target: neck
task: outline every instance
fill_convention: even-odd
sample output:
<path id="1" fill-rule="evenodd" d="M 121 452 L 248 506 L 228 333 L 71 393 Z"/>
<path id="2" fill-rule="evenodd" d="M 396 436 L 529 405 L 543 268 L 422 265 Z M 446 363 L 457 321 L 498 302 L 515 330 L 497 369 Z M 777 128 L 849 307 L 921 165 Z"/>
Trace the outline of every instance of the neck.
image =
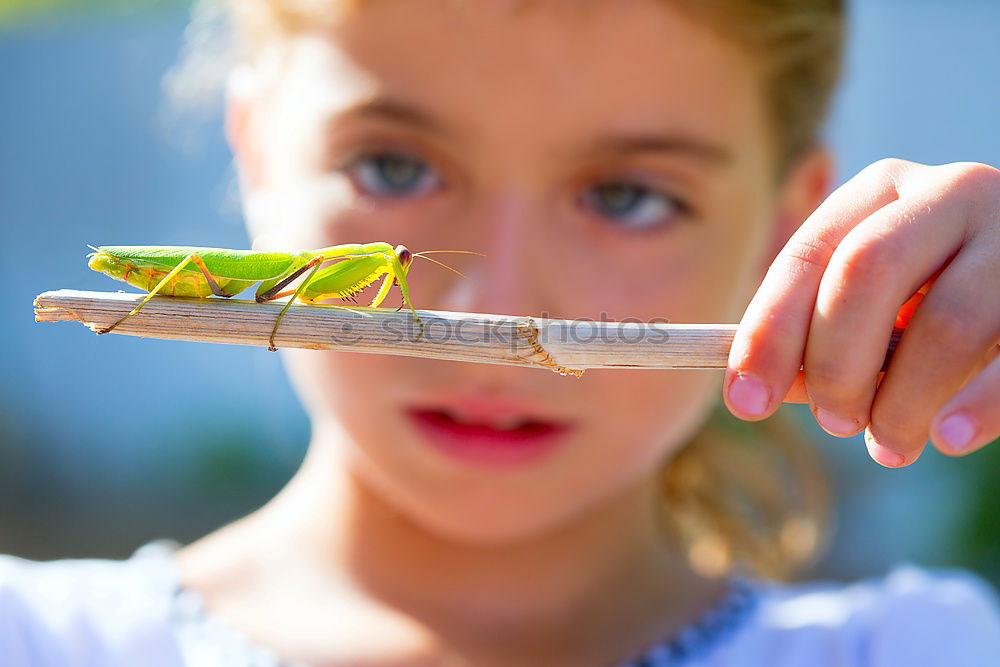
<path id="1" fill-rule="evenodd" d="M 722 584 L 704 580 L 692 572 L 661 530 L 659 494 L 654 479 L 648 479 L 574 521 L 537 537 L 510 544 L 482 546 L 458 543 L 430 533 L 384 502 L 353 474 L 340 453 L 343 449 L 318 433 L 298 474 L 273 501 L 246 520 L 243 542 L 273 544 L 281 553 L 272 556 L 287 567 L 319 567 L 363 596 L 417 620 L 449 644 L 483 648 L 536 647 L 568 647 L 587 654 L 606 653 L 609 660 L 621 659 L 637 648 L 661 640 L 690 621 L 722 593 Z"/>
<path id="2" fill-rule="evenodd" d="M 390 506 L 351 473 L 334 441 L 314 442 L 299 474 L 280 499 L 288 510 L 303 518 L 302 528 L 316 536 L 315 525 L 333 526 L 332 532 L 315 540 L 314 547 L 368 593 L 416 615 L 452 627 L 464 625 L 471 634 L 481 626 L 494 637 L 507 631 L 516 636 L 570 626 L 579 634 L 580 626 L 566 623 L 569 618 L 580 624 L 605 618 L 586 619 L 587 615 L 621 614 L 628 607 L 649 618 L 652 608 L 673 601 L 679 626 L 690 618 L 692 596 L 696 610 L 707 583 L 694 574 L 662 529 L 661 501 L 655 478 L 650 478 L 574 521 L 534 538 L 510 544 L 484 546 L 463 544 L 432 534 Z M 315 515 L 306 518 L 303 508 Z"/>

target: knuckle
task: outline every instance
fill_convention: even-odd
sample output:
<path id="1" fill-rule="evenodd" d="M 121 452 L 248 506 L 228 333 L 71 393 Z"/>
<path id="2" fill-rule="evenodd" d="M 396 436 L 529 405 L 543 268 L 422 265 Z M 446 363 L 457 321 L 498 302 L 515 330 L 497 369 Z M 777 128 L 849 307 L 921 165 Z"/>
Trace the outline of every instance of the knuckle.
<path id="1" fill-rule="evenodd" d="M 941 303 L 944 297 L 939 297 L 935 303 L 922 304 L 923 308 L 918 310 L 919 325 L 924 330 L 923 337 L 933 343 L 934 348 L 940 352 L 959 351 L 973 346 L 978 317 L 970 306 L 963 306 L 958 299 L 948 299 L 948 303 Z"/>
<path id="2" fill-rule="evenodd" d="M 836 250 L 836 246 L 821 236 L 791 239 L 782 254 L 785 260 L 795 265 L 800 269 L 807 269 L 811 266 L 824 270 L 828 265 Z"/>
<path id="3" fill-rule="evenodd" d="M 861 241 L 855 242 L 848 246 L 842 246 L 842 258 L 838 258 L 837 267 L 841 280 L 850 285 L 871 284 L 882 284 L 898 272 L 898 267 L 893 263 L 896 256 L 896 249 L 890 241 L 882 237 L 870 237 Z"/>
<path id="4" fill-rule="evenodd" d="M 873 178 L 878 181 L 894 180 L 901 173 L 911 166 L 914 163 L 898 158 L 890 157 L 880 159 L 870 164 L 859 172 L 859 176 L 863 176 L 867 178 Z"/>
<path id="5" fill-rule="evenodd" d="M 857 393 L 857 387 L 846 377 L 843 365 L 834 360 L 823 358 L 816 360 L 808 360 L 804 367 L 804 379 L 808 389 L 810 397 L 814 399 L 816 403 L 831 409 L 843 407 L 854 404 L 852 399 Z"/>
<path id="6" fill-rule="evenodd" d="M 970 162 L 961 162 L 942 166 L 947 173 L 946 182 L 957 190 L 979 192 L 997 189 L 1000 185 L 1000 170 L 982 163 Z"/>
<path id="7" fill-rule="evenodd" d="M 878 441 L 890 446 L 903 447 L 912 446 L 926 441 L 926 437 L 922 439 L 915 428 L 915 421 L 904 405 L 890 401 L 877 401 L 872 411 L 870 427 L 873 434 Z"/>
<path id="8" fill-rule="evenodd" d="M 741 324 L 737 331 L 732 345 L 729 359 L 731 364 L 735 367 L 747 369 L 754 369 L 758 372 L 772 368 L 774 363 L 766 361 L 776 348 L 773 341 L 783 339 L 782 326 L 783 318 L 775 318 L 760 314 L 755 320 L 753 328 Z"/>

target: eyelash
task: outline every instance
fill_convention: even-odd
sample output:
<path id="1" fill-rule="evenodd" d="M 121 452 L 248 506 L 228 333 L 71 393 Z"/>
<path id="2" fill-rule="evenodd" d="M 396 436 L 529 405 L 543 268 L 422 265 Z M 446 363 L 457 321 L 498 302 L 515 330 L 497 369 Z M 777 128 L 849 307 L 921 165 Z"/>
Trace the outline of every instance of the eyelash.
<path id="1" fill-rule="evenodd" d="M 350 161 L 343 169 L 358 190 L 369 196 L 386 200 L 401 200 L 422 196 L 439 188 L 443 182 L 440 173 L 427 162 L 415 154 L 404 151 L 382 150 L 363 154 Z M 399 168 L 417 170 L 417 174 L 411 174 L 412 179 L 410 183 L 388 183 L 386 177 L 392 178 L 392 173 L 385 170 Z M 407 175 L 396 172 L 396 177 Z"/>
<path id="2" fill-rule="evenodd" d="M 631 233 L 652 232 L 671 225 L 679 219 L 690 216 L 692 212 L 686 202 L 675 196 L 645 184 L 637 179 L 622 178 L 600 181 L 589 186 L 579 197 L 580 205 L 619 228 Z M 386 201 L 398 201 L 421 197 L 440 188 L 443 184 L 440 172 L 415 153 L 403 150 L 382 149 L 363 153 L 352 159 L 342 168 L 357 189 L 367 196 Z M 386 183 L 386 177 L 392 175 L 385 170 L 400 168 L 414 170 L 410 183 Z M 629 210 L 610 211 L 606 200 L 601 199 L 606 195 L 612 195 Z M 397 172 L 396 176 L 406 176 Z"/>
<path id="3" fill-rule="evenodd" d="M 692 211 L 686 202 L 675 196 L 647 185 L 639 181 L 625 178 L 602 181 L 588 187 L 580 196 L 581 205 L 616 226 L 629 232 L 655 231 L 671 225 L 679 220 L 690 216 Z M 625 208 L 629 209 L 619 214 L 609 209 L 606 201 L 601 201 L 602 193 L 616 196 L 620 200 L 624 197 Z M 635 206 L 639 206 L 639 216 L 634 215 Z M 649 206 L 657 207 L 650 212 Z"/>

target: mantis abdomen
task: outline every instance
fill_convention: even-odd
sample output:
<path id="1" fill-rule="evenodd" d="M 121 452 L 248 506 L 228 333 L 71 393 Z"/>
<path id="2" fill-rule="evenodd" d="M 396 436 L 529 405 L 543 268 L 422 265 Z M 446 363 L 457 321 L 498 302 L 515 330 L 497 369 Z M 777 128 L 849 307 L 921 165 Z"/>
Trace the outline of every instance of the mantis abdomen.
<path id="1" fill-rule="evenodd" d="M 88 267 L 147 292 L 151 292 L 167 275 L 172 268 L 139 260 L 127 259 L 104 253 L 95 253 L 89 258 Z M 172 296 L 201 297 L 211 296 L 213 291 L 205 276 L 196 268 L 192 271 L 180 271 L 161 289 L 160 293 Z M 241 280 L 219 277 L 215 278 L 220 288 L 228 295 L 238 294 L 253 285 L 256 281 Z"/>

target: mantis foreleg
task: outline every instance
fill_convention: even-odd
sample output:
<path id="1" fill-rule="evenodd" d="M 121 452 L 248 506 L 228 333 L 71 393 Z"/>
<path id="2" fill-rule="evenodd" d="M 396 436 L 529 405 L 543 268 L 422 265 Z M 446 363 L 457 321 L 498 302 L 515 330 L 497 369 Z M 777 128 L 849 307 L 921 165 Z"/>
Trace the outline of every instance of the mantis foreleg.
<path id="1" fill-rule="evenodd" d="M 390 260 L 391 272 L 386 277 L 386 281 L 379 293 L 384 299 L 383 290 L 388 293 L 387 284 L 390 288 L 392 284 L 389 279 L 391 275 L 400 288 L 404 303 L 408 306 L 419 326 L 419 330 L 417 338 L 418 342 L 423 337 L 424 327 L 411 302 L 406 277 L 410 264 L 404 266 L 397 255 L 394 254 Z"/>

